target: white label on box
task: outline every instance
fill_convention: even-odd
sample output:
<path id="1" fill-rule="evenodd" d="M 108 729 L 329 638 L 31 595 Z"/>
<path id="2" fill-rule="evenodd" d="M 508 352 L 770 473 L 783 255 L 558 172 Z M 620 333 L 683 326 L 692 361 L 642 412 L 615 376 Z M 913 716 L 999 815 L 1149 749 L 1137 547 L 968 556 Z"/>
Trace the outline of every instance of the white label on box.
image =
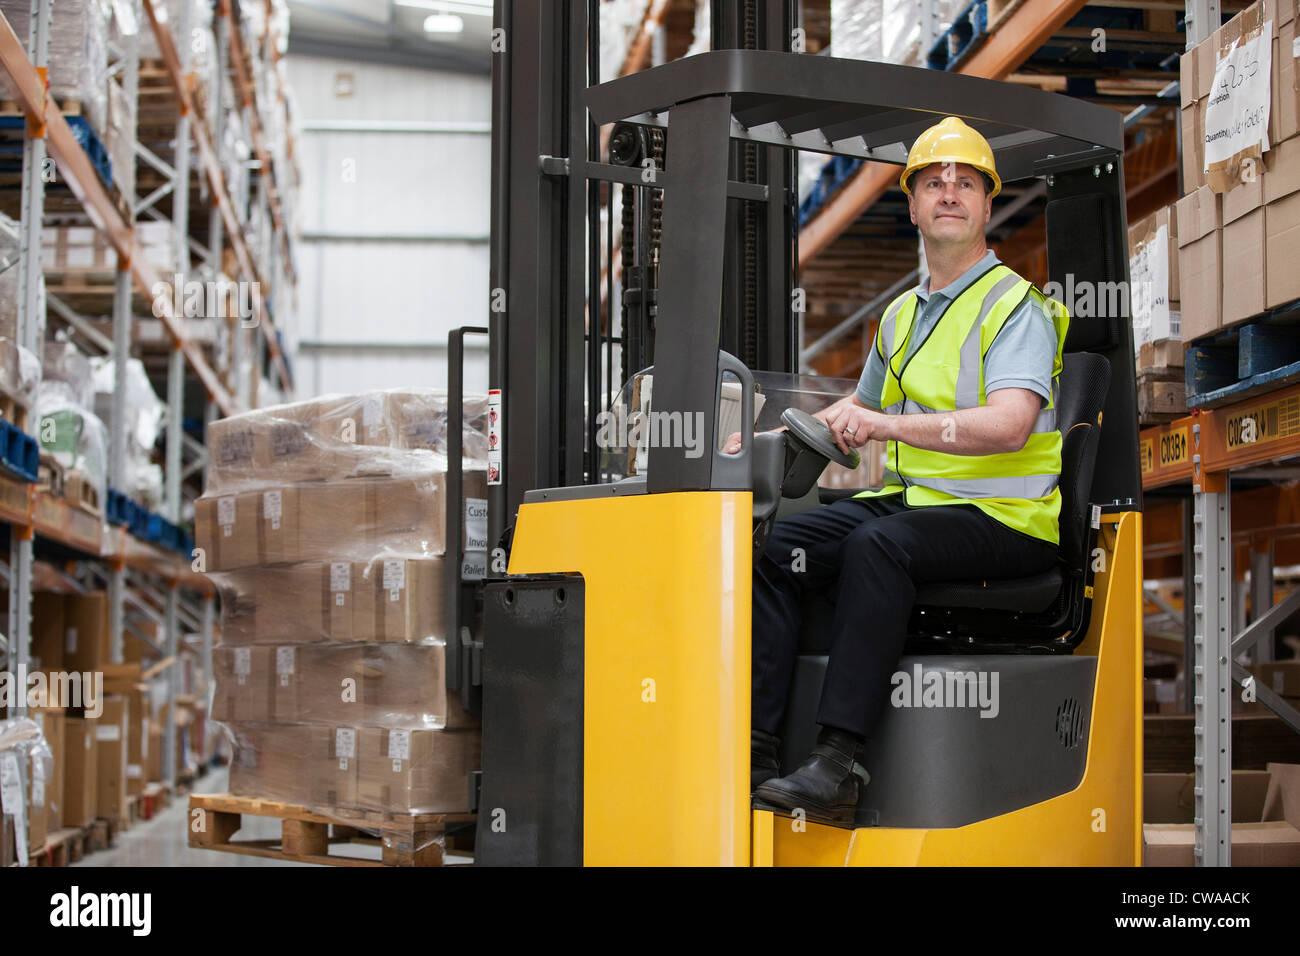
<path id="1" fill-rule="evenodd" d="M 382 587 L 387 590 L 402 589 L 405 585 L 405 560 L 400 560 L 383 561 Z"/>
<path id="2" fill-rule="evenodd" d="M 467 498 L 465 502 L 465 534 L 466 540 L 465 551 L 485 551 L 487 547 L 487 500 L 480 498 Z"/>
<path id="3" fill-rule="evenodd" d="M 1294 59 L 1300 59 L 1300 35 L 1298 35 L 1293 41 L 1292 55 Z"/>
<path id="4" fill-rule="evenodd" d="M 363 426 L 372 427 L 382 424 L 382 397 L 376 394 L 365 396 L 363 400 L 362 419 Z"/>
<path id="5" fill-rule="evenodd" d="M 142 715 L 141 724 L 141 746 L 142 756 L 147 758 L 149 751 L 149 722 L 148 717 Z"/>
<path id="6" fill-rule="evenodd" d="M 1285 673 L 1278 671 L 1273 674 L 1272 685 L 1273 683 L 1273 690 L 1279 694 L 1283 694 L 1285 687 Z"/>
<path id="7" fill-rule="evenodd" d="M 234 672 L 238 675 L 246 675 L 251 673 L 251 648 L 243 647 L 234 649 Z"/>
<path id="8" fill-rule="evenodd" d="M 1172 703 L 1175 698 L 1176 685 L 1172 682 L 1157 682 L 1155 688 L 1157 701 L 1161 703 Z"/>
<path id="9" fill-rule="evenodd" d="M 279 530 L 282 514 L 282 492 L 277 490 L 264 492 L 263 497 L 263 504 L 264 518 L 271 522 L 272 530 Z"/>
<path id="10" fill-rule="evenodd" d="M 462 580 L 481 580 L 486 577 L 487 567 L 486 551 L 476 551 L 463 554 L 462 567 Z"/>
<path id="11" fill-rule="evenodd" d="M 281 677 L 281 686 L 288 685 L 287 677 L 295 673 L 295 648 L 291 646 L 277 647 L 276 654 L 276 671 Z"/>
<path id="12" fill-rule="evenodd" d="M 126 775 L 128 779 L 139 779 L 143 777 L 143 770 L 141 765 L 137 764 L 128 764 L 127 767 Z"/>
<path id="13" fill-rule="evenodd" d="M 31 766 L 32 780 L 32 806 L 37 807 L 45 807 L 45 776 L 44 761 L 38 757 L 32 760 Z"/>
<path id="14" fill-rule="evenodd" d="M 78 630 L 74 627 L 68 627 L 65 633 L 65 653 L 76 653 L 78 642 Z"/>
<path id="15" fill-rule="evenodd" d="M 93 735 L 89 733 L 84 733 L 83 735 L 84 745 L 86 750 L 92 749 L 94 745 L 95 739 Z"/>
<path id="16" fill-rule="evenodd" d="M 1268 150 L 1267 129 L 1270 111 L 1271 47 L 1272 20 L 1265 22 L 1260 33 L 1245 41 L 1237 41 L 1227 54 L 1217 60 L 1213 84 L 1205 109 L 1205 172 L 1209 172 L 1211 164 L 1222 162 L 1250 146 L 1259 145 L 1264 152 Z"/>
<path id="17" fill-rule="evenodd" d="M 110 725 L 101 725 L 96 727 L 96 739 L 100 741 L 116 741 L 121 739 L 121 728 L 116 725 L 108 724 Z"/>
<path id="18" fill-rule="evenodd" d="M 340 769 L 347 769 L 347 758 L 355 758 L 356 733 L 354 729 L 346 728 L 337 728 L 336 733 L 336 752 L 340 760 Z"/>
<path id="19" fill-rule="evenodd" d="M 235 522 L 236 506 L 235 508 L 236 500 L 233 496 L 218 498 L 217 502 L 218 523 L 224 526 L 230 526 Z M 226 533 L 229 534 L 228 528 Z"/>
<path id="20" fill-rule="evenodd" d="M 28 863 L 26 811 L 17 756 L 13 751 L 0 752 L 0 804 L 4 812 L 14 816 L 14 824 L 17 860 L 24 866 Z"/>
<path id="21" fill-rule="evenodd" d="M 501 476 L 502 444 L 501 437 L 503 430 L 501 389 L 490 389 L 488 395 L 488 452 L 487 485 L 500 485 L 502 481 Z"/>
<path id="22" fill-rule="evenodd" d="M 389 732 L 388 758 L 399 760 L 410 760 L 410 731 L 394 730 Z"/>
<path id="23" fill-rule="evenodd" d="M 350 573 L 351 565 L 347 562 L 333 562 L 330 566 L 330 588 L 332 592 L 342 592 L 350 590 Z M 342 605 L 341 597 L 335 602 Z"/>

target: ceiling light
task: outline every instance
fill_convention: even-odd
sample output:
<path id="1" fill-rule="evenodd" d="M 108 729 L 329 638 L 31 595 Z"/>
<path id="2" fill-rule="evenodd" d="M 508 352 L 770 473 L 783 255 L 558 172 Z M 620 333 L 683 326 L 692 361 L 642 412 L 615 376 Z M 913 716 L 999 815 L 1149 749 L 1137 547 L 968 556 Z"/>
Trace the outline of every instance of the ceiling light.
<path id="1" fill-rule="evenodd" d="M 431 14 L 424 20 L 423 28 L 426 33 L 454 34 L 463 32 L 464 22 L 461 17 L 453 14 Z"/>

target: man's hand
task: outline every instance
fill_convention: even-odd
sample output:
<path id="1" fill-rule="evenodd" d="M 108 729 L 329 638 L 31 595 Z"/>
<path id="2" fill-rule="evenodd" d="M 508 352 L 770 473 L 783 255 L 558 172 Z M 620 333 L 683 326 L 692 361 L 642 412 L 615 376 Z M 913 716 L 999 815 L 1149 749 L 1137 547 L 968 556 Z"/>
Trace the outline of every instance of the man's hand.
<path id="1" fill-rule="evenodd" d="M 730 435 L 723 447 L 722 454 L 732 455 L 737 454 L 742 450 L 742 436 L 740 432 L 735 432 Z M 778 433 L 786 430 L 786 426 L 782 425 L 777 428 L 769 430 L 773 433 Z"/>
<path id="2" fill-rule="evenodd" d="M 865 408 L 856 403 L 845 403 L 832 408 L 827 420 L 833 440 L 838 447 L 847 454 L 853 449 L 864 446 L 870 439 L 886 437 L 884 433 L 888 424 L 888 416 L 874 410 Z"/>

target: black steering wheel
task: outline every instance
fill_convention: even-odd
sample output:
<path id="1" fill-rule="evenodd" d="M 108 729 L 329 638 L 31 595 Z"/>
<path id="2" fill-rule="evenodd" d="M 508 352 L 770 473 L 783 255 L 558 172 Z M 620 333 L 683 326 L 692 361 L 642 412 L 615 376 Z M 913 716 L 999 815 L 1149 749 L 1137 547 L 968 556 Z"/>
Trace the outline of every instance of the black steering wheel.
<path id="1" fill-rule="evenodd" d="M 787 434 L 801 447 L 821 457 L 851 470 L 856 470 L 860 464 L 860 454 L 855 450 L 845 453 L 835 444 L 828 425 L 805 411 L 792 407 L 785 410 L 781 416 L 781 421 L 788 429 Z"/>

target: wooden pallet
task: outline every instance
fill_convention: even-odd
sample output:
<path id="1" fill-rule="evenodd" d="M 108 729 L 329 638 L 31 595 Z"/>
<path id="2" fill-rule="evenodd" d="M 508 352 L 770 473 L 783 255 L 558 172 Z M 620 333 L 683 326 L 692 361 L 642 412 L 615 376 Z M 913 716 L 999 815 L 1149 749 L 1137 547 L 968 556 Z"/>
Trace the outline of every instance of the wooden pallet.
<path id="1" fill-rule="evenodd" d="M 74 97 L 54 97 L 63 116 L 82 116 L 82 102 L 80 98 Z M 25 110 L 12 98 L 2 98 L 0 102 L 0 115 L 25 115 Z"/>
<path id="2" fill-rule="evenodd" d="M 78 828 L 65 828 L 47 834 L 45 842 L 42 847 L 30 853 L 30 863 L 34 866 L 65 867 L 80 860 L 85 852 L 85 830 Z"/>
<path id="3" fill-rule="evenodd" d="M 1190 343 L 1186 352 L 1186 378 L 1189 406 L 1207 408 L 1230 404 L 1293 384 L 1300 379 L 1300 301 Z"/>
<path id="4" fill-rule="evenodd" d="M 366 811 L 330 809 L 327 815 L 293 804 L 227 795 L 193 794 L 189 802 L 191 814 L 190 845 L 194 847 L 280 859 L 340 866 L 442 866 L 446 833 L 449 826 L 473 821 L 473 814 L 389 814 Z M 243 814 L 281 820 L 280 840 L 231 840 L 241 827 Z M 350 844 L 380 845 L 383 851 L 381 860 L 330 854 L 330 847 Z M 202 821 L 202 827 L 197 833 L 193 821 Z M 196 818 L 194 810 L 204 811 Z"/>

